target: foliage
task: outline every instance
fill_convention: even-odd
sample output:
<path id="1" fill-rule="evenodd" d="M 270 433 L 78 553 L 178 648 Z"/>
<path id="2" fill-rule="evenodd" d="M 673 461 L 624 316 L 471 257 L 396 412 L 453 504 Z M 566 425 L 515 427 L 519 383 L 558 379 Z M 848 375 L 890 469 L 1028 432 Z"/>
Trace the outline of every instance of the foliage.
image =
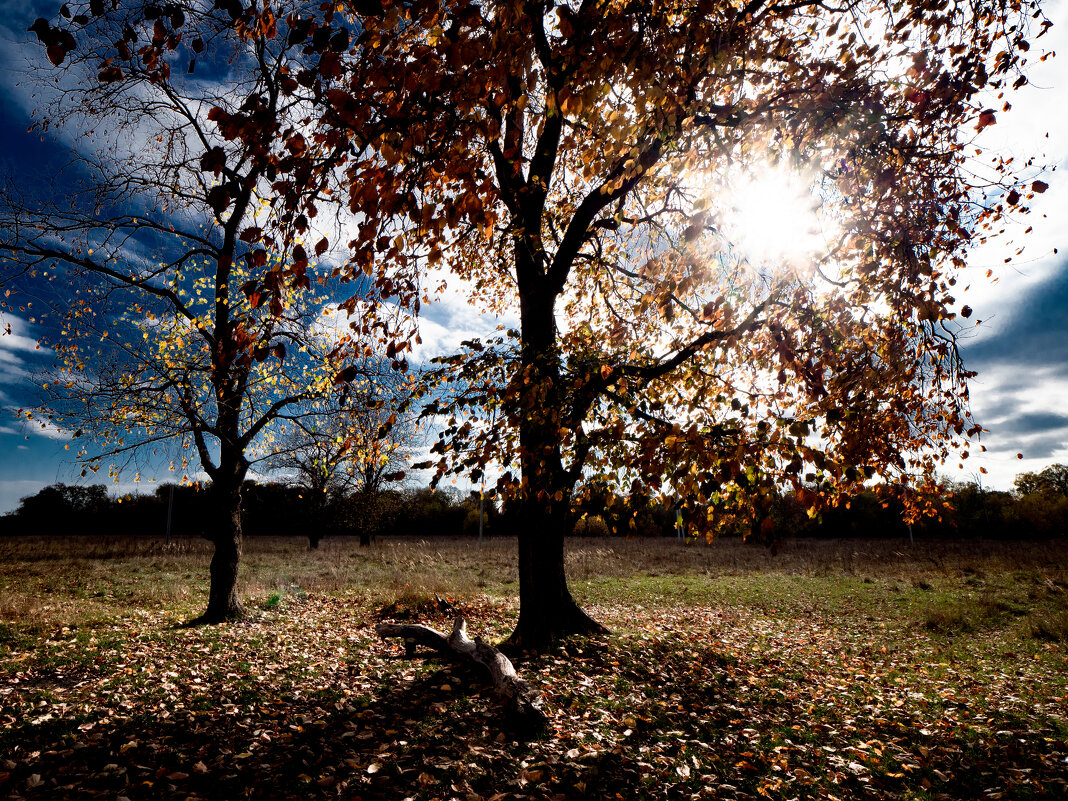
<path id="1" fill-rule="evenodd" d="M 14 514 L 20 521 L 26 521 L 28 529 L 40 533 L 45 523 L 56 530 L 68 530 L 77 531 L 94 528 L 93 523 L 111 506 L 105 485 L 73 486 L 58 483 L 44 488 L 34 495 L 22 498 Z"/>
<path id="2" fill-rule="evenodd" d="M 428 537 L 468 535 L 478 536 L 479 501 L 476 492 L 466 497 L 453 488 L 420 488 L 401 491 L 397 508 L 383 528 L 383 533 Z M 483 514 L 485 518 L 485 534 L 490 535 L 496 534 L 498 511 L 491 499 L 483 503 Z"/>
<path id="3" fill-rule="evenodd" d="M 1040 495 L 1056 499 L 1058 496 L 1068 498 L 1068 465 L 1054 464 L 1037 473 L 1024 473 L 1017 476 L 1014 483 L 1017 492 L 1021 495 Z"/>
<path id="4" fill-rule="evenodd" d="M 392 21 L 351 9 L 365 46 L 376 48 L 381 64 L 419 63 L 394 102 L 424 125 L 385 134 L 376 142 L 378 157 L 347 164 L 346 183 L 356 194 L 374 172 L 378 192 L 410 214 L 411 247 L 475 282 L 473 297 L 491 308 L 520 308 L 522 332 L 442 362 L 444 380 L 483 374 L 486 393 L 507 385 L 508 436 L 463 419 L 479 394 L 466 382 L 439 450 L 441 473 L 479 470 L 488 449 L 515 450 L 519 463 L 544 447 L 561 474 L 544 478 L 527 462 L 523 478 L 549 494 L 564 493 L 582 468 L 598 470 L 625 488 L 635 478 L 654 491 L 674 489 L 689 527 L 707 527 L 707 499 L 729 511 L 774 481 L 818 482 L 812 502 L 874 475 L 922 474 L 932 466 L 923 444 L 945 453 L 955 430 L 969 429 L 951 329 L 953 273 L 977 230 L 992 223 L 1006 207 L 995 190 L 981 203 L 966 178 L 964 142 L 995 118 L 977 106 L 980 90 L 1010 84 L 1028 46 L 1021 26 L 1009 28 L 963 4 L 936 8 L 915 2 L 889 23 L 880 4 L 816 10 L 808 4 L 753 3 L 741 14 L 728 4 L 698 13 L 685 4 L 659 3 L 642 10 L 616 4 L 473 6 L 412 6 L 410 23 L 397 32 Z M 722 198 L 742 176 L 770 168 L 803 173 L 812 198 L 832 214 L 835 238 L 799 258 L 759 259 L 732 239 Z M 366 89 L 342 54 L 314 73 L 330 103 L 318 120 L 325 143 L 358 130 L 374 109 L 355 111 Z M 382 225 L 404 225 L 384 201 Z M 879 21 L 875 37 L 851 19 Z M 1003 193 L 1023 198 L 1007 172 Z M 422 192 L 402 196 L 418 174 Z M 349 25 L 328 14 L 320 24 Z"/>

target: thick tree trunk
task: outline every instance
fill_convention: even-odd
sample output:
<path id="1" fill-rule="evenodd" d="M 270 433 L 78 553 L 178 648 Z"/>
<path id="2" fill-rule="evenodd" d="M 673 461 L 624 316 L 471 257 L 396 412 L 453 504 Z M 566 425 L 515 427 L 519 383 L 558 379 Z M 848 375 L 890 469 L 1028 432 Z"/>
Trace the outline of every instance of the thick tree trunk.
<path id="1" fill-rule="evenodd" d="M 244 609 L 237 593 L 238 572 L 243 546 L 241 495 L 240 482 L 234 487 L 213 485 L 211 491 L 215 496 L 213 500 L 214 528 L 212 540 L 215 547 L 210 566 L 210 581 L 208 605 L 206 611 L 193 622 L 201 624 L 212 624 L 239 619 L 244 616 Z"/>
<path id="2" fill-rule="evenodd" d="M 525 725 L 540 727 L 546 723 L 547 719 L 542 709 L 543 701 L 539 692 L 530 684 L 518 676 L 510 660 L 503 654 L 479 638 L 471 639 L 466 634 L 466 621 L 462 615 L 455 618 L 453 632 L 447 637 L 433 629 L 423 625 L 381 623 L 376 626 L 376 633 L 384 639 L 390 637 L 405 638 L 407 656 L 412 657 L 417 644 L 433 649 L 446 656 L 469 660 L 480 666 L 488 672 L 494 684 L 495 691 L 503 699 L 510 714 Z"/>
<path id="3" fill-rule="evenodd" d="M 607 632 L 605 628 L 590 618 L 574 601 L 567 586 L 564 559 L 564 542 L 573 481 L 567 475 L 563 465 L 559 431 L 562 423 L 563 402 L 556 348 L 552 298 L 547 292 L 524 295 L 521 304 L 523 345 L 519 419 L 521 468 L 525 486 L 519 504 L 519 553 L 520 613 L 516 628 L 505 644 L 511 649 L 539 650 L 568 635 Z"/>
<path id="4" fill-rule="evenodd" d="M 550 509 L 536 502 L 526 502 L 521 509 L 521 521 L 518 533 L 518 567 L 520 590 L 520 612 L 516 627 L 505 644 L 508 648 L 518 650 L 540 650 L 569 635 L 606 633 L 607 629 L 588 616 L 573 599 L 567 585 L 564 558 L 564 538 L 567 510 L 562 508 Z"/>

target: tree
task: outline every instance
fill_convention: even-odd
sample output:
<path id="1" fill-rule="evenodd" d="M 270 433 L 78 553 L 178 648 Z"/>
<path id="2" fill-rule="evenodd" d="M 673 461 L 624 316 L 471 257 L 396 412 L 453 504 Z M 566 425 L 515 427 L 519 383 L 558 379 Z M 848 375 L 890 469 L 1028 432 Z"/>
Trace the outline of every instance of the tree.
<path id="1" fill-rule="evenodd" d="M 273 467 L 290 473 L 307 494 L 312 506 L 313 520 L 309 528 L 309 546 L 316 549 L 327 527 L 327 510 L 329 498 L 354 502 L 360 519 L 357 523 L 361 546 L 369 545 L 376 523 L 376 503 L 380 492 L 386 485 L 404 479 L 416 426 L 410 420 L 398 421 L 396 409 L 402 404 L 410 382 L 386 365 L 375 372 L 373 366 L 342 395 L 327 399 L 327 408 L 309 419 L 295 420 L 272 462 Z"/>
<path id="2" fill-rule="evenodd" d="M 55 533 L 75 531 L 101 531 L 102 514 L 110 504 L 105 485 L 75 486 L 58 483 L 43 488 L 34 495 L 21 498 L 12 519 L 21 533 Z"/>
<path id="3" fill-rule="evenodd" d="M 438 475 L 467 471 L 475 480 L 494 457 L 517 464 L 499 483 L 519 504 L 520 615 L 512 644 L 537 648 L 565 634 L 600 629 L 572 600 L 564 575 L 563 540 L 574 487 L 582 476 L 600 476 L 629 493 L 675 496 L 691 533 L 748 516 L 748 509 L 789 485 L 808 508 L 820 508 L 877 480 L 884 484 L 929 482 L 936 464 L 981 430 L 967 413 L 967 373 L 956 349 L 957 308 L 951 290 L 970 247 L 989 236 L 1006 210 L 1021 212 L 1045 184 L 1001 159 L 979 180 L 967 161 L 1000 111 L 986 107 L 992 96 L 1023 84 L 1031 16 L 1047 27 L 1036 4 L 773 2 L 485 2 L 348 4 L 345 18 L 326 13 L 319 22 L 359 33 L 354 54 L 374 53 L 375 65 L 310 45 L 320 58 L 313 84 L 321 103 L 316 142 L 328 150 L 377 121 L 374 155 L 348 161 L 343 174 L 354 209 L 371 190 L 377 199 L 352 247 L 351 265 L 442 266 L 471 284 L 471 302 L 519 313 L 519 331 L 490 343 L 475 342 L 441 364 L 427 410 L 449 420 L 435 449 Z M 505 427 L 487 425 L 488 403 L 503 403 Z M 765 219 L 786 198 L 795 208 Z"/>
<path id="4" fill-rule="evenodd" d="M 1055 498 L 1059 496 L 1068 499 L 1068 465 L 1054 464 L 1037 473 L 1027 472 L 1017 475 L 1014 484 L 1017 493 L 1021 496 L 1035 494 L 1049 496 Z"/>
<path id="5" fill-rule="evenodd" d="M 316 110 L 308 146 L 293 154 L 286 126 L 271 126 L 287 198 L 298 205 L 332 176 L 360 220 L 345 273 L 387 275 L 405 289 L 393 295 L 418 313 L 420 280 L 436 267 L 469 281 L 471 302 L 519 315 L 519 330 L 490 342 L 473 342 L 439 365 L 440 386 L 427 392 L 428 412 L 447 421 L 435 449 L 437 475 L 465 472 L 476 480 L 494 458 L 511 465 L 497 485 L 519 511 L 520 616 L 511 642 L 539 648 L 560 636 L 601 628 L 574 603 L 565 581 L 563 540 L 577 480 L 601 477 L 629 495 L 676 497 L 691 533 L 731 524 L 786 486 L 814 510 L 871 483 L 925 482 L 937 462 L 981 430 L 967 414 L 967 373 L 956 349 L 955 279 L 970 247 L 992 234 L 1006 211 L 1025 212 L 1030 198 L 1047 187 L 1020 160 L 998 159 L 980 178 L 967 162 L 1000 112 L 989 98 L 1023 84 L 1031 17 L 1048 27 L 1035 3 L 997 4 L 911 0 L 891 6 L 873 0 L 723 3 L 698 0 L 545 2 L 545 0 L 336 3 L 278 32 L 270 9 L 245 12 L 239 29 L 304 41 L 302 81 Z M 332 160 L 355 141 L 365 150 Z M 392 341 L 391 358 L 409 345 Z"/>
<path id="6" fill-rule="evenodd" d="M 208 605 L 199 621 L 213 623 L 242 616 L 236 581 L 242 549 L 242 486 L 252 465 L 272 455 L 274 433 L 318 414 L 309 403 L 359 375 L 359 361 L 346 362 L 348 352 L 365 359 L 364 334 L 379 324 L 370 311 L 342 336 L 322 336 L 324 293 L 312 279 L 320 277 L 301 244 L 289 249 L 264 230 L 287 231 L 286 244 L 311 235 L 307 202 L 299 215 L 286 203 L 278 172 L 286 166 L 269 147 L 284 132 L 279 119 L 300 113 L 303 88 L 291 75 L 301 64 L 293 42 L 275 37 L 268 24 L 238 33 L 232 25 L 242 15 L 193 3 L 145 4 L 108 8 L 94 2 L 87 14 L 73 16 L 66 5 L 55 25 L 39 19 L 33 27 L 55 68 L 40 77 L 56 79 L 39 125 L 86 132 L 69 181 L 82 187 L 72 198 L 6 199 L 0 228 L 9 270 L 4 282 L 15 287 L 46 277 L 64 283 L 53 301 L 61 317 L 53 344 L 59 359 L 42 413 L 77 436 L 93 436 L 101 448 L 78 453 L 90 469 L 170 445 L 179 450 L 181 472 L 189 470 L 190 451 L 210 480 L 211 510 L 207 534 L 214 544 Z M 299 153 L 302 137 L 289 128 L 288 152 Z M 365 280 L 361 292 L 371 310 L 375 293 Z M 171 53 L 182 56 L 183 70 L 171 72 Z M 314 248 L 322 256 L 329 244 L 323 237 Z"/>

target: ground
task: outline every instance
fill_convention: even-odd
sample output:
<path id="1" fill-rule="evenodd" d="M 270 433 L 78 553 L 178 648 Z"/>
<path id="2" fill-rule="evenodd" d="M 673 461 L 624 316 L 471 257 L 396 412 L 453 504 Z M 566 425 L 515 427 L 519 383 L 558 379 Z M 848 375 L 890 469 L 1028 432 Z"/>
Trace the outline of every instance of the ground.
<path id="1" fill-rule="evenodd" d="M 448 629 L 443 597 L 467 614 L 471 633 L 502 640 L 516 617 L 515 542 L 385 540 L 362 550 L 351 540 L 328 540 L 315 552 L 301 539 L 249 539 L 241 589 L 253 615 L 244 623 L 191 629 L 179 627 L 204 604 L 209 546 L 205 541 L 0 539 L 0 794 L 13 798 L 354 798 L 381 799 L 644 798 L 1063 798 L 1068 792 L 1068 545 L 795 541 L 776 554 L 731 540 L 690 546 L 672 541 L 572 540 L 567 545 L 575 595 L 613 634 L 520 659 L 517 670 L 543 690 L 551 725 L 533 738 L 508 728 L 480 675 L 429 657 L 407 660 L 397 641 L 380 642 L 372 627 L 381 611 Z"/>

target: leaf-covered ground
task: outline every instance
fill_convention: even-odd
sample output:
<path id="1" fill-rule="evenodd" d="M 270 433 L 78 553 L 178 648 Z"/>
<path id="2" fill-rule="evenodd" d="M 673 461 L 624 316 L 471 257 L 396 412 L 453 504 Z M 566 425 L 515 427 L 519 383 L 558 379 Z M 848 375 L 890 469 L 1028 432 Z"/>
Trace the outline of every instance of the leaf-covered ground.
<path id="1" fill-rule="evenodd" d="M 868 577 L 828 564 L 793 573 L 763 569 L 696 572 L 687 564 L 674 576 L 593 568 L 575 584 L 593 613 L 616 632 L 604 639 L 580 640 L 518 662 L 521 675 L 541 686 L 550 718 L 550 729 L 531 739 L 509 729 L 480 674 L 431 658 L 405 659 L 401 646 L 375 637 L 376 613 L 391 595 L 365 586 L 328 592 L 278 591 L 262 594 L 249 621 L 191 630 L 178 626 L 189 610 L 180 603 L 123 602 L 148 591 L 130 583 L 122 562 L 35 569 L 9 550 L 3 563 L 4 590 L 14 592 L 19 574 L 50 589 L 49 603 L 60 610 L 90 575 L 90 598 L 108 601 L 87 618 L 59 613 L 48 631 L 44 611 L 4 606 L 0 641 L 0 793 L 13 798 L 460 798 L 1062 798 L 1068 796 L 1068 661 L 1061 627 L 1066 591 L 1060 559 L 1047 553 L 1026 571 L 995 573 L 991 564 L 943 567 L 911 579 L 874 568 Z M 483 588 L 456 600 L 475 634 L 501 639 L 515 622 L 506 577 L 488 575 Z M 447 629 L 446 617 L 411 591 L 392 607 Z M 408 554 L 412 582 L 419 573 L 415 547 Z M 380 546 L 377 559 L 396 558 L 399 552 Z"/>

